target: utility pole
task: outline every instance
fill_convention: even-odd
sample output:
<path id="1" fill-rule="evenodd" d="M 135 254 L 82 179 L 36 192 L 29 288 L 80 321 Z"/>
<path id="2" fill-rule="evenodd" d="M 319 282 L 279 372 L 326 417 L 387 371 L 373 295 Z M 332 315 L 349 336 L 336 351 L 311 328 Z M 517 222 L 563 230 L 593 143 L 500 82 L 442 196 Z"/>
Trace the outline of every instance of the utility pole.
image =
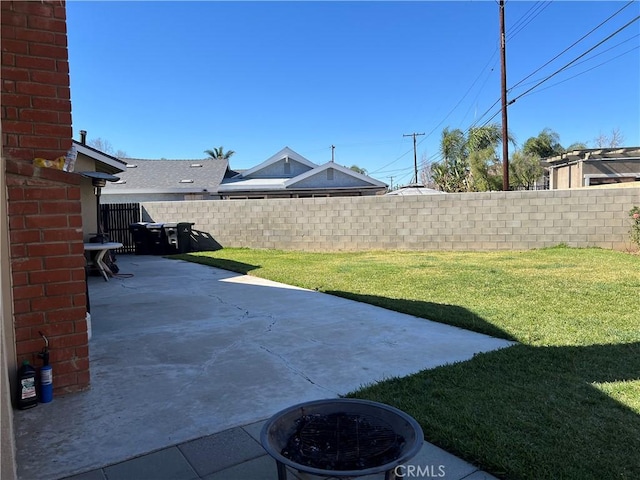
<path id="1" fill-rule="evenodd" d="M 504 8 L 504 0 L 500 0 L 499 6 L 500 20 L 500 39 L 501 61 L 501 94 L 502 116 L 502 139 L 503 161 L 503 191 L 509 191 L 509 171 L 508 148 L 508 135 L 507 112 L 507 93 L 506 70 L 506 40 L 505 31 Z"/>
<path id="2" fill-rule="evenodd" d="M 403 137 L 413 136 L 414 156 L 414 166 L 415 184 L 419 183 L 418 182 L 418 178 L 417 159 L 417 151 L 416 136 L 426 135 L 424 134 L 426 133 L 415 133 L 415 132 L 411 134 L 403 134 Z"/>
<path id="3" fill-rule="evenodd" d="M 335 146 L 333 145 L 331 145 L 331 149 L 332 153 L 331 162 L 334 163 L 334 154 Z"/>

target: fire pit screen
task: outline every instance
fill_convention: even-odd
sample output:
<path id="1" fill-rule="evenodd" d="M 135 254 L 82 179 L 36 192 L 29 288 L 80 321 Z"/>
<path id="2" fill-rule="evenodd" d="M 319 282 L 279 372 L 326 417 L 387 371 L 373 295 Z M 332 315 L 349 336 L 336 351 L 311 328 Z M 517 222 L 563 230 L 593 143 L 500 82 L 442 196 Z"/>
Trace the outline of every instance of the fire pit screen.
<path id="1" fill-rule="evenodd" d="M 261 442 L 266 451 L 276 460 L 279 480 L 287 479 L 285 464 L 301 472 L 334 477 L 352 477 L 384 472 L 387 479 L 394 479 L 393 471 L 395 467 L 407 461 L 417 454 L 423 444 L 423 433 L 418 423 L 406 413 L 384 404 L 364 400 L 346 399 L 330 399 L 303 403 L 286 409 L 273 416 L 264 426 L 261 433 Z"/>

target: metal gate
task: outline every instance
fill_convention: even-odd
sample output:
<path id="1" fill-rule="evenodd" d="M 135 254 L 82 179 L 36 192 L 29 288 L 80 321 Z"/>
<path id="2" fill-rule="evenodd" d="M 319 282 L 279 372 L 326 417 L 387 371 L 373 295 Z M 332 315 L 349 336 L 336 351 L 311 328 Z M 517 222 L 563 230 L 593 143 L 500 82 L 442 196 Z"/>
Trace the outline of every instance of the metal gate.
<path id="1" fill-rule="evenodd" d="M 101 204 L 101 216 L 105 232 L 109 235 L 109 239 L 115 242 L 119 242 L 123 244 L 122 248 L 115 250 L 116 253 L 135 253 L 135 246 L 132 234 L 129 229 L 130 224 L 141 221 L 141 208 L 139 203 L 122 203 L 118 204 Z"/>

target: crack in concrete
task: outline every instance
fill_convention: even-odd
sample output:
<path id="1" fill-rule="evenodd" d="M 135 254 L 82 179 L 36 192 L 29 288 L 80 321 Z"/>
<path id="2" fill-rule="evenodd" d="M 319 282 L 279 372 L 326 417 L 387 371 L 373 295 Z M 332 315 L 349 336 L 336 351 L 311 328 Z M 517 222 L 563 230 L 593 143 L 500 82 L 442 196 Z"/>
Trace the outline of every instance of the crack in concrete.
<path id="1" fill-rule="evenodd" d="M 268 353 L 280 359 L 286 367 L 295 374 L 299 376 L 311 384 L 317 387 L 327 391 L 339 397 L 339 393 L 332 390 L 326 387 L 315 382 L 309 377 L 301 371 L 293 366 L 284 356 L 278 353 L 271 350 L 263 345 L 259 345 L 259 347 Z"/>

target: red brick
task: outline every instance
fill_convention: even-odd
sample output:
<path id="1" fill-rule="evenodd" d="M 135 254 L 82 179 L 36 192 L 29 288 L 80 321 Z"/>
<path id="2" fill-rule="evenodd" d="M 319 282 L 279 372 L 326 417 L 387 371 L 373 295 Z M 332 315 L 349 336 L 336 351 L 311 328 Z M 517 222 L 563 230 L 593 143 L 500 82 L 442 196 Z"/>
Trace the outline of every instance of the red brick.
<path id="1" fill-rule="evenodd" d="M 66 60 L 68 57 L 67 52 L 67 48 L 63 46 L 40 43 L 31 43 L 29 46 L 29 54 L 35 57 L 43 57 L 53 59 L 62 59 Z"/>
<path id="2" fill-rule="evenodd" d="M 13 304 L 14 314 L 17 314 L 29 312 L 31 307 L 30 305 L 30 301 L 28 299 L 20 300 L 16 299 L 14 295 L 14 300 Z"/>
<path id="3" fill-rule="evenodd" d="M 24 341 L 16 342 L 16 353 L 19 358 L 21 358 L 26 355 L 35 355 L 40 352 L 44 344 L 43 340 L 39 336 L 37 339 L 33 339 Z"/>
<path id="4" fill-rule="evenodd" d="M 35 298 L 31 300 L 32 309 L 35 311 L 47 311 L 51 310 L 68 308 L 72 306 L 71 298 L 68 296 L 55 296 L 57 297 Z"/>
<path id="5" fill-rule="evenodd" d="M 63 34 L 56 34 L 54 43 L 57 45 L 67 47 L 68 43 L 67 36 Z"/>
<path id="6" fill-rule="evenodd" d="M 43 325 L 45 324 L 45 315 L 41 312 L 31 312 L 29 313 L 15 315 L 15 325 L 22 327 L 29 327 Z"/>
<path id="7" fill-rule="evenodd" d="M 19 68 L 32 69 L 37 69 L 42 70 L 53 71 L 56 66 L 56 60 L 49 58 L 36 57 L 24 55 L 17 55 L 15 61 L 15 66 Z M 29 92 L 23 92 L 26 93 L 31 93 Z"/>
<path id="8" fill-rule="evenodd" d="M 13 201 L 9 202 L 8 209 L 8 213 L 11 217 L 11 215 L 25 215 L 38 213 L 40 205 L 37 201 Z"/>
<path id="9" fill-rule="evenodd" d="M 84 331 L 80 333 L 77 333 L 56 338 L 56 347 L 66 348 L 67 347 L 87 345 L 87 335 Z"/>
<path id="10" fill-rule="evenodd" d="M 74 255 L 80 255 L 84 256 L 84 247 L 80 237 L 78 242 L 74 242 L 74 243 L 70 245 L 70 253 Z"/>
<path id="11" fill-rule="evenodd" d="M 26 228 L 42 228 L 44 229 L 53 228 L 68 227 L 67 219 L 67 215 L 40 215 L 38 216 L 30 216 L 26 217 L 25 224 Z"/>
<path id="12" fill-rule="evenodd" d="M 53 149 L 57 149 L 59 146 L 59 142 L 57 138 L 52 137 L 48 137 L 32 136 L 24 135 L 20 137 L 20 147 L 28 148 Z M 35 100 L 37 98 L 31 97 Z"/>
<path id="13" fill-rule="evenodd" d="M 20 40 L 8 39 L 2 37 L 2 47 L 3 51 L 7 51 L 16 54 L 28 54 L 28 42 Z M 4 71 L 3 74 L 4 77 Z"/>
<path id="14" fill-rule="evenodd" d="M 78 239 L 78 233 L 74 229 L 68 228 L 63 228 L 59 229 L 49 229 L 43 231 L 43 241 L 48 242 L 70 241 Z"/>
<path id="15" fill-rule="evenodd" d="M 83 223 L 82 216 L 80 215 L 70 215 L 68 219 L 68 221 L 69 227 L 73 227 L 78 228 L 82 231 Z"/>
<path id="16" fill-rule="evenodd" d="M 25 40 L 30 42 L 39 43 L 51 44 L 55 43 L 55 39 L 56 35 L 52 32 L 45 31 L 41 30 L 37 30 L 29 29 L 19 28 L 15 30 L 15 38 L 19 40 Z"/>
<path id="17" fill-rule="evenodd" d="M 30 71 L 30 77 L 31 81 L 39 83 L 51 84 L 56 85 L 69 85 L 69 74 L 62 72 L 39 71 Z"/>
<path id="18" fill-rule="evenodd" d="M 40 230 L 19 230 L 17 231 L 13 231 L 10 233 L 11 237 L 11 241 L 17 243 L 39 243 L 41 240 Z"/>
<path id="19" fill-rule="evenodd" d="M 10 202 L 22 200 L 24 199 L 24 189 L 21 187 L 10 187 L 6 190 L 8 190 L 8 195 Z"/>
<path id="20" fill-rule="evenodd" d="M 29 276 L 31 284 L 46 284 L 64 282 L 68 282 L 70 279 L 70 272 L 65 269 L 60 270 L 53 270 L 49 271 L 45 270 L 30 272 Z"/>
<path id="21" fill-rule="evenodd" d="M 10 80 L 3 80 L 2 86 L 2 90 L 3 94 L 11 93 L 15 93 L 16 91 L 15 82 Z"/>
<path id="22" fill-rule="evenodd" d="M 10 147 L 18 147 L 19 143 L 19 136 L 15 134 L 8 134 L 10 135 L 6 135 L 6 145 Z"/>
<path id="23" fill-rule="evenodd" d="M 63 99 L 70 99 L 70 88 L 66 86 L 59 86 L 58 85 L 56 94 L 58 98 Z"/>
<path id="24" fill-rule="evenodd" d="M 39 108 L 45 110 L 66 111 L 70 111 L 70 100 L 66 99 L 62 99 L 43 97 L 32 97 L 32 104 L 34 108 Z M 60 125 L 61 129 L 66 126 Z M 61 136 L 63 134 L 55 134 Z"/>
<path id="25" fill-rule="evenodd" d="M 58 114 L 57 112 L 53 112 L 38 110 L 24 109 L 20 111 L 19 116 L 20 120 L 31 121 L 42 123 L 57 123 L 59 118 Z"/>
<path id="26" fill-rule="evenodd" d="M 14 66 L 15 64 L 15 57 L 14 53 L 2 52 L 1 56 L 2 68 L 4 68 L 7 66 Z"/>
<path id="27" fill-rule="evenodd" d="M 72 389 L 68 390 L 64 387 L 77 386 L 77 373 L 57 374 L 56 372 L 55 365 L 52 364 L 53 373 L 54 397 L 58 391 L 62 391 L 68 393 L 76 391 Z"/>
<path id="28" fill-rule="evenodd" d="M 3 63 L 2 68 L 2 78 L 6 80 L 19 81 L 29 81 L 29 71 L 25 69 L 21 69 L 10 66 L 10 64 Z M 3 105 L 6 105 L 3 100 Z M 8 110 L 6 114 L 9 114 Z"/>
<path id="29" fill-rule="evenodd" d="M 76 281 L 63 283 L 55 283 L 50 285 L 46 285 L 44 290 L 46 295 L 50 296 L 61 295 L 69 295 L 80 294 L 84 295 L 86 290 L 85 282 L 77 280 Z"/>
<path id="30" fill-rule="evenodd" d="M 67 189 L 64 187 L 49 187 L 51 188 L 33 189 L 29 189 L 25 191 L 25 199 L 30 200 L 65 200 L 67 197 Z"/>
<path id="31" fill-rule="evenodd" d="M 89 359 L 78 359 L 74 358 L 68 361 L 57 363 L 55 369 L 58 373 L 62 375 L 74 372 L 85 371 L 89 369 Z"/>
<path id="32" fill-rule="evenodd" d="M 63 137 L 69 134 L 69 127 L 62 125 L 40 124 L 34 124 L 34 132 L 36 135 L 49 136 L 54 136 Z M 70 100 L 60 100 L 60 102 L 64 102 L 68 104 Z"/>
<path id="33" fill-rule="evenodd" d="M 5 106 L 2 107 L 5 112 L 5 116 L 4 118 L 8 120 L 17 120 L 18 118 L 18 109 L 14 107 L 4 107 Z"/>
<path id="34" fill-rule="evenodd" d="M 34 16 L 40 16 L 49 17 L 53 15 L 53 5 L 49 3 L 29 2 L 13 2 L 13 10 L 16 12 L 23 13 Z"/>
<path id="35" fill-rule="evenodd" d="M 73 305 L 77 307 L 86 307 L 86 296 L 83 292 L 83 294 L 77 294 L 73 296 Z M 82 275 L 83 279 L 85 275 L 84 272 L 79 272 L 78 270 L 78 275 L 74 275 L 75 277 L 80 277 Z M 81 280 L 78 278 L 74 278 L 74 280 L 79 281 Z"/>
<path id="36" fill-rule="evenodd" d="M 13 216 L 9 218 L 9 229 L 12 230 L 16 230 L 23 229 L 25 224 L 24 220 L 25 218 L 26 217 L 18 216 Z"/>
<path id="37" fill-rule="evenodd" d="M 29 299 L 38 298 L 42 297 L 44 293 L 44 289 L 42 285 L 27 285 L 25 286 L 15 286 L 13 289 L 13 296 L 14 300 Z"/>
<path id="38" fill-rule="evenodd" d="M 58 118 L 57 123 L 61 124 L 62 125 L 71 125 L 72 123 L 71 113 L 69 112 L 58 112 Z M 65 148 L 64 145 L 63 148 Z"/>
<path id="39" fill-rule="evenodd" d="M 86 324 L 84 320 L 86 316 L 86 307 L 73 307 L 71 308 L 56 310 L 45 313 L 45 318 L 47 323 L 64 322 L 70 322 Z M 82 283 L 82 292 L 84 293 L 85 286 Z M 75 283 L 69 283 L 63 285 L 74 285 Z M 75 332 L 83 331 L 76 328 Z"/>
<path id="40" fill-rule="evenodd" d="M 81 388 L 85 389 L 89 387 L 90 383 L 90 371 L 88 370 L 84 372 L 78 372 L 77 376 L 78 386 Z"/>
<path id="41" fill-rule="evenodd" d="M 31 257 L 52 257 L 69 254 L 69 248 L 68 244 L 64 243 L 59 243 L 55 244 L 31 244 L 27 245 L 27 254 Z"/>
<path id="42" fill-rule="evenodd" d="M 46 214 L 66 214 L 81 213 L 81 203 L 76 201 L 52 201 L 48 202 L 42 202 L 40 205 L 40 209 L 41 213 Z"/>
<path id="43" fill-rule="evenodd" d="M 37 16 L 28 16 L 27 23 L 28 27 L 36 29 L 61 33 L 66 33 L 66 25 L 64 20 Z"/>
<path id="44" fill-rule="evenodd" d="M 9 4 L 9 2 L 0 2 L 0 5 L 2 5 L 2 15 L 0 16 L 1 22 L 3 26 L 2 28 L 3 38 L 4 34 L 5 25 L 10 26 L 25 27 L 27 24 L 27 19 L 26 15 L 20 14 L 12 11 L 8 8 L 6 8 L 6 4 Z"/>
<path id="45" fill-rule="evenodd" d="M 24 341 L 29 340 L 32 338 L 31 327 L 19 327 L 15 328 L 15 340 L 18 341 Z"/>
<path id="46" fill-rule="evenodd" d="M 70 73 L 69 64 L 68 60 L 57 60 L 56 63 L 56 71 L 60 73 L 64 73 L 68 74 Z"/>
<path id="47" fill-rule="evenodd" d="M 13 26 L 9 25 L 5 25 L 4 18 L 2 18 L 2 25 L 1 31 L 2 35 L 2 39 L 15 39 L 16 32 L 16 28 Z M 1 15 L 4 16 L 4 13 Z"/>
<path id="48" fill-rule="evenodd" d="M 57 337 L 69 335 L 74 333 L 74 322 L 68 320 L 67 322 L 49 323 L 44 326 L 40 329 L 43 333 L 48 339 L 50 344 L 50 348 L 56 348 L 58 342 L 56 341 Z"/>
<path id="49" fill-rule="evenodd" d="M 26 245 L 22 244 L 11 244 L 10 247 L 11 257 L 14 258 L 22 258 L 27 256 L 27 249 Z"/>
<path id="50" fill-rule="evenodd" d="M 14 272 L 16 271 L 12 272 L 12 278 L 13 286 L 18 286 L 27 285 L 28 283 L 28 274 L 25 272 Z"/>
<path id="51" fill-rule="evenodd" d="M 2 94 L 2 102 L 3 106 L 29 107 L 31 107 L 31 98 L 29 95 L 19 94 Z M 4 68 L 3 73 L 4 75 Z"/>
<path id="52" fill-rule="evenodd" d="M 79 187 L 75 188 L 68 188 L 67 190 L 67 194 L 66 198 L 70 200 L 80 200 L 81 198 L 81 191 Z"/>
<path id="53" fill-rule="evenodd" d="M 42 258 L 20 258 L 18 259 L 12 259 L 11 265 L 13 272 L 26 272 L 40 270 L 42 269 Z"/>
<path id="54" fill-rule="evenodd" d="M 72 268 L 77 267 L 84 268 L 86 261 L 85 256 L 73 255 L 74 256 L 70 256 L 60 257 L 44 257 L 44 268 L 47 269 Z"/>
<path id="55" fill-rule="evenodd" d="M 33 123 L 29 122 L 4 120 L 2 124 L 2 129 L 4 133 L 30 134 L 34 133 L 33 132 Z"/>

